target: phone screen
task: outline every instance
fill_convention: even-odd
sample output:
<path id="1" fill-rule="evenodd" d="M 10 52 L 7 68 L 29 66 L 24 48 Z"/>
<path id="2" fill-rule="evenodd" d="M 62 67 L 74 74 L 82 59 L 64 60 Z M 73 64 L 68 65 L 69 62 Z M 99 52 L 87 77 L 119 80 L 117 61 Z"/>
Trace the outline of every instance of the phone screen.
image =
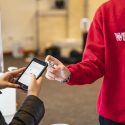
<path id="1" fill-rule="evenodd" d="M 38 63 L 34 61 L 31 62 L 31 63 L 22 75 L 18 80 L 19 82 L 24 84 L 24 85 L 28 86 L 32 79 L 32 75 L 30 74 L 34 74 L 36 77 L 37 78 L 41 72 L 45 67 L 45 66 Z"/>

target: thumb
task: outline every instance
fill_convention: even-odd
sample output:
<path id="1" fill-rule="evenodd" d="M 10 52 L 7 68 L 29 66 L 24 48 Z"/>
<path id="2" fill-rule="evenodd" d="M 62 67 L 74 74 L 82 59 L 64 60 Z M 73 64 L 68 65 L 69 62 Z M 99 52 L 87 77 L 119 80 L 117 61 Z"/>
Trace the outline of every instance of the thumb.
<path id="1" fill-rule="evenodd" d="M 32 80 L 32 81 L 36 80 L 36 78 L 34 74 L 31 74 Z"/>
<path id="2" fill-rule="evenodd" d="M 47 62 L 51 60 L 52 60 L 53 57 L 51 55 L 47 55 L 46 59 L 45 57 L 45 62 Z"/>

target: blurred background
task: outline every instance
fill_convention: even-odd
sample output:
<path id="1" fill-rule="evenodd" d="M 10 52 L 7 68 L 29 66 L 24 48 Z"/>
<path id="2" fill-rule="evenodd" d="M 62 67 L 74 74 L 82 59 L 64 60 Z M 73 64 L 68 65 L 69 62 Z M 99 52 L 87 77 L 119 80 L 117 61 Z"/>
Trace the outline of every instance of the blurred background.
<path id="1" fill-rule="evenodd" d="M 80 61 L 85 47 L 86 39 L 90 24 L 97 9 L 100 5 L 107 0 L 42 0 L 0 0 L 0 54 L 4 56 L 0 56 L 1 72 L 7 71 L 8 67 L 14 66 L 19 67 L 26 66 L 31 59 L 35 56 L 44 60 L 46 55 L 50 54 L 54 56 L 60 60 L 66 65 L 73 63 L 76 63 Z M 72 86 L 62 85 L 59 83 L 54 81 L 50 81 L 44 78 L 43 82 L 43 86 L 40 98 L 45 102 L 46 112 L 44 119 L 41 121 L 41 125 L 49 125 L 53 123 L 57 123 L 61 122 L 70 124 L 71 125 L 98 125 L 98 116 L 96 112 L 96 101 L 100 85 L 100 80 L 96 81 L 94 85 L 76 86 Z M 22 92 L 9 89 L 3 93 L 3 94 L 0 98 L 0 100 L 5 101 L 6 105 L 4 105 L 0 104 L 0 108 L 6 117 L 8 122 L 9 122 L 14 113 L 19 107 L 26 95 Z"/>

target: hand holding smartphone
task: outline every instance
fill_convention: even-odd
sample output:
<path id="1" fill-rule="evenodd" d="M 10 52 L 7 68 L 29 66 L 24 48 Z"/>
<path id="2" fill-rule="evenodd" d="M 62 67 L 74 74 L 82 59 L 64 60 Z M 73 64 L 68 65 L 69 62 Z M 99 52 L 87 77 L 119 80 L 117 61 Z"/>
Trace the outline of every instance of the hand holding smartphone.
<path id="1" fill-rule="evenodd" d="M 23 90 L 27 91 L 28 87 L 31 82 L 32 76 L 31 74 L 34 74 L 36 77 L 37 80 L 42 74 L 44 72 L 48 65 L 47 63 L 43 61 L 36 58 L 33 58 L 32 60 L 26 68 L 21 74 L 16 81 L 16 83 L 20 85 L 20 86 Z"/>

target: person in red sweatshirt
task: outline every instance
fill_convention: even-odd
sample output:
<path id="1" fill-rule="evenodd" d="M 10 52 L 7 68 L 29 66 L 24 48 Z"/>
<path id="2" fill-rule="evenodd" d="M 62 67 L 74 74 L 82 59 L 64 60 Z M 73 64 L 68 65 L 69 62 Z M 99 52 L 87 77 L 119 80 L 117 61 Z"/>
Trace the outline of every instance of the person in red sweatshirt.
<path id="1" fill-rule="evenodd" d="M 51 80 L 63 81 L 65 83 L 69 85 L 77 85 L 90 84 L 94 82 L 96 80 L 103 76 L 103 82 L 101 87 L 99 96 L 97 104 L 97 109 L 99 116 L 100 125 L 125 125 L 125 0 L 109 0 L 109 1 L 100 6 L 97 11 L 94 17 L 89 30 L 86 47 L 85 48 L 81 62 L 74 64 L 69 65 L 66 67 L 57 59 L 49 55 L 46 57 L 46 61 L 50 63 L 52 65 L 48 67 L 46 74 L 46 77 Z"/>

